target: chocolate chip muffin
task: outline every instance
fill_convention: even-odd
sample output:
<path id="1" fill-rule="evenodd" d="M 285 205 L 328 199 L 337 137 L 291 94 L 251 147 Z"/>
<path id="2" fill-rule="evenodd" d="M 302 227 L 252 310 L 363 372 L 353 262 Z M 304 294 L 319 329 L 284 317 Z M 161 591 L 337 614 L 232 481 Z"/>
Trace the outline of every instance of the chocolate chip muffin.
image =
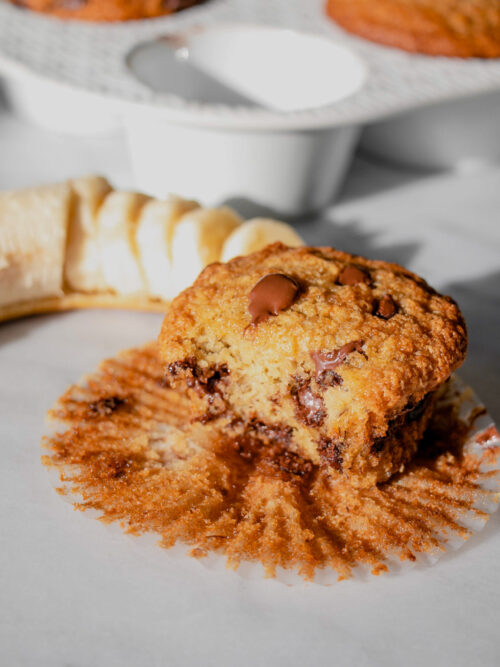
<path id="1" fill-rule="evenodd" d="M 205 0 L 9 0 L 15 5 L 36 11 L 66 19 L 76 19 L 90 21 L 123 21 L 136 19 L 151 18 L 172 13 L 200 3 Z"/>
<path id="2" fill-rule="evenodd" d="M 408 51 L 442 56 L 495 58 L 500 57 L 500 2 L 496 0 L 328 0 L 326 10 L 329 16 L 345 29 L 369 40 Z"/>
<path id="3" fill-rule="evenodd" d="M 401 469 L 413 456 L 432 412 L 434 393 L 463 361 L 467 344 L 465 323 L 455 302 L 431 289 L 424 280 L 397 265 L 357 257 L 329 248 L 292 248 L 276 243 L 248 256 L 237 258 L 225 264 L 212 264 L 202 272 L 196 282 L 173 301 L 164 321 L 159 339 L 160 353 L 165 366 L 166 382 L 187 388 L 193 398 L 193 418 L 204 421 L 217 420 L 222 428 L 234 432 L 235 443 L 254 437 L 271 445 L 279 443 L 300 456 L 366 484 L 382 481 Z"/>

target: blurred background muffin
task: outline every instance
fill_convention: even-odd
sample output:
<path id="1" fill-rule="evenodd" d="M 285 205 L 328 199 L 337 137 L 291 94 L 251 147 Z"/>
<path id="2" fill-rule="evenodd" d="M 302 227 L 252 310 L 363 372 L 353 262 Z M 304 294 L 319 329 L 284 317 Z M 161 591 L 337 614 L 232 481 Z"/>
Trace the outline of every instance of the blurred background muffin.
<path id="1" fill-rule="evenodd" d="M 75 19 L 91 21 L 123 21 L 136 19 L 151 18 L 172 13 L 200 3 L 205 0 L 10 0 L 13 4 L 36 11 L 66 19 Z"/>
<path id="2" fill-rule="evenodd" d="M 500 2 L 496 0 L 327 0 L 327 14 L 346 30 L 372 41 L 413 52 L 456 57 L 472 57 L 493 58 L 500 57 Z"/>

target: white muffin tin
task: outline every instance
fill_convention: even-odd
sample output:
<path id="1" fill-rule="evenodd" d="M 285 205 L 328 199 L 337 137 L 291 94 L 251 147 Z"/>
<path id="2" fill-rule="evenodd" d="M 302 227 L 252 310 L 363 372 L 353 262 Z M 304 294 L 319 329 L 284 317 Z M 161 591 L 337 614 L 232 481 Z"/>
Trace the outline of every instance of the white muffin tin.
<path id="1" fill-rule="evenodd" d="M 499 128 L 498 99 L 500 88 L 500 60 L 465 60 L 414 55 L 372 44 L 345 33 L 324 15 L 324 0 L 211 0 L 198 7 L 164 18 L 118 24 L 95 24 L 54 20 L 0 1 L 0 67 L 7 97 L 19 112 L 44 125 L 61 130 L 80 132 L 108 131 L 123 124 L 128 134 L 138 187 L 159 196 L 173 190 L 211 203 L 226 200 L 248 200 L 283 214 L 298 215 L 327 205 L 341 182 L 362 125 L 376 123 L 363 137 L 368 149 L 391 158 L 419 164 L 446 165 L 499 157 L 500 145 L 493 139 Z M 167 45 L 175 44 L 204 75 L 186 87 L 181 67 L 168 70 L 168 58 L 173 52 Z M 217 80 L 214 90 L 204 85 L 203 76 Z M 478 142 L 471 141 L 470 129 L 477 129 Z M 223 87 L 235 93 L 225 100 Z M 479 108 L 480 124 L 473 121 Z M 397 122 L 386 120 L 399 114 Z M 450 125 L 456 112 L 458 120 Z"/>

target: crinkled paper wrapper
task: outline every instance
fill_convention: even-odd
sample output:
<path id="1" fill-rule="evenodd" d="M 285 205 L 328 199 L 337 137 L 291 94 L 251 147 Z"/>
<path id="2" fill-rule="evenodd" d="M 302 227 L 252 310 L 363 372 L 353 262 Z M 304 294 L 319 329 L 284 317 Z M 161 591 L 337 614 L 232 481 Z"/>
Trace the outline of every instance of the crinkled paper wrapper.
<path id="1" fill-rule="evenodd" d="M 50 430 L 44 439 L 44 460 L 54 487 L 77 508 L 108 523 L 115 522 L 150 549 L 152 539 L 167 548 L 165 560 L 191 555 L 208 568 L 218 570 L 230 567 L 246 578 L 275 577 L 286 584 L 297 584 L 305 579 L 326 585 L 341 579 L 403 570 L 418 563 L 432 566 L 445 552 L 456 549 L 482 529 L 500 500 L 499 435 L 491 419 L 471 389 L 454 376 L 440 396 L 438 412 L 459 416 L 460 429 L 449 438 L 463 438 L 459 452 L 440 451 L 439 464 L 417 460 L 408 470 L 386 483 L 362 493 L 349 492 L 330 481 L 325 471 L 318 469 L 312 482 L 283 471 L 270 462 L 241 461 L 234 450 L 221 448 L 212 431 L 209 438 L 201 425 L 188 426 L 190 409 L 185 397 L 180 397 L 164 386 L 162 369 L 153 344 L 103 362 L 98 371 L 67 391 L 50 413 Z"/>

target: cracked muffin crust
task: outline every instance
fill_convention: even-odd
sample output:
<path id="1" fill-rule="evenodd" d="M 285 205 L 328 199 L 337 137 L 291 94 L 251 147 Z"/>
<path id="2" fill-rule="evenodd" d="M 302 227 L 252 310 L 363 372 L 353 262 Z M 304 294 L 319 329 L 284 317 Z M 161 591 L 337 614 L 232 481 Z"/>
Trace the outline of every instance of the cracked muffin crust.
<path id="1" fill-rule="evenodd" d="M 409 51 L 441 56 L 495 58 L 500 57 L 500 3 L 496 0 L 376 0 L 327 0 L 326 13 L 341 26 L 348 31 L 375 42 Z"/>
<path id="2" fill-rule="evenodd" d="M 399 266 L 361 258 L 329 248 L 290 248 L 278 243 L 245 257 L 207 267 L 194 284 L 173 301 L 162 327 L 158 342 L 168 384 L 188 387 L 193 397 L 193 418 L 204 421 L 217 420 L 237 436 L 250 432 L 270 443 L 282 441 L 290 451 L 368 484 L 384 480 L 402 468 L 415 452 L 432 412 L 433 393 L 464 360 L 467 343 L 466 327 L 456 303 L 432 290 L 422 279 Z"/>

